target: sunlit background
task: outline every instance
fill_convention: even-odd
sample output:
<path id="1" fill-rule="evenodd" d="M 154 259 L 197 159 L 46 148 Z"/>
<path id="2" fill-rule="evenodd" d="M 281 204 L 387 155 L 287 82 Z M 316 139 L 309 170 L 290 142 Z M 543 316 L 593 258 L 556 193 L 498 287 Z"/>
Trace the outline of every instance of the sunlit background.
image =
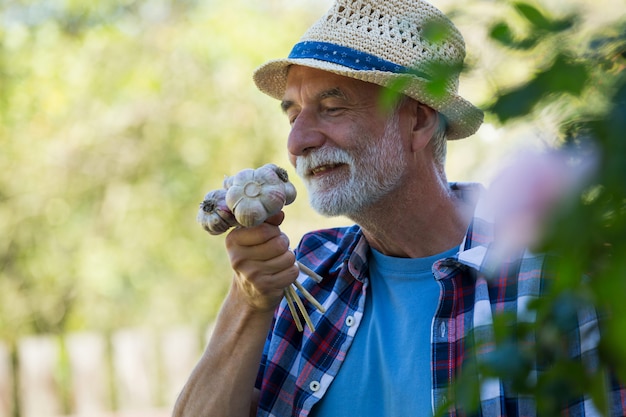
<path id="1" fill-rule="evenodd" d="M 106 416 L 167 416 L 179 389 L 198 356 L 207 332 L 230 282 L 230 271 L 221 236 L 208 236 L 194 220 L 204 192 L 221 187 L 223 176 L 271 162 L 287 168 L 300 193 L 296 203 L 285 208 L 284 230 L 295 244 L 307 230 L 348 223 L 346 219 L 326 219 L 308 209 L 306 193 L 288 163 L 284 147 L 288 126 L 277 102 L 258 92 L 250 79 L 253 69 L 268 59 L 284 57 L 303 32 L 330 5 L 330 0 L 53 0 L 31 1 L 5 0 L 0 3 L 0 349 L 0 417 Z M 439 0 L 432 3 L 449 13 L 467 39 L 468 69 L 461 80 L 461 95 L 479 106 L 489 102 L 495 92 L 522 81 L 544 62 L 544 50 L 533 55 L 505 53 L 487 40 L 488 23 L 504 16 L 516 22 L 506 2 L 483 0 Z M 450 181 L 489 181 L 503 161 L 522 147 L 544 146 L 558 140 L 556 125 L 564 109 L 555 104 L 504 127 L 487 113 L 486 122 L 474 137 L 449 144 L 448 173 Z M 554 16 L 577 9 L 586 17 L 580 36 L 624 17 L 624 0 L 541 1 Z"/>

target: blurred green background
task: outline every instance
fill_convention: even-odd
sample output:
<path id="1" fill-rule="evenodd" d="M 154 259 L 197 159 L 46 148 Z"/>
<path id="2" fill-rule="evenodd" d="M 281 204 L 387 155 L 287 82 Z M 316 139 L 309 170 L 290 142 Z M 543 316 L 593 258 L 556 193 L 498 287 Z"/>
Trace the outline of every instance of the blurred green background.
<path id="1" fill-rule="evenodd" d="M 231 280 L 222 237 L 209 236 L 194 221 L 203 193 L 221 186 L 223 176 L 270 162 L 286 167 L 300 192 L 297 202 L 287 208 L 284 229 L 295 245 L 304 231 L 348 222 L 343 219 L 324 219 L 308 209 L 306 193 L 288 163 L 284 147 L 289 126 L 275 101 L 258 92 L 250 79 L 254 68 L 270 58 L 284 57 L 303 32 L 330 4 L 330 0 L 52 0 L 30 1 L 5 0 L 0 5 L 0 339 L 11 345 L 23 335 L 91 330 L 107 332 L 130 326 L 166 327 L 181 324 L 204 326 L 212 321 Z M 469 65 L 461 80 L 461 95 L 488 111 L 484 127 L 471 139 L 449 144 L 448 179 L 487 182 L 504 161 L 519 149 L 563 142 L 562 125 L 592 108 L 600 112 L 608 107 L 608 94 L 623 71 L 624 5 L 623 0 L 540 1 L 530 11 L 513 2 L 482 0 L 432 2 L 449 14 L 466 37 Z M 576 65 L 558 55 L 588 59 L 581 74 Z M 592 52 L 616 44 L 618 49 L 595 57 Z M 556 66 L 557 77 L 538 77 Z M 597 46 L 598 35 L 610 40 Z"/>
<path id="2" fill-rule="evenodd" d="M 23 334 L 91 329 L 107 330 L 130 325 L 168 325 L 184 322 L 208 323 L 214 315 L 231 277 L 221 237 L 210 237 L 194 222 L 199 203 L 207 190 L 220 187 L 224 175 L 272 161 L 286 166 L 283 148 L 286 125 L 276 103 L 256 92 L 251 81 L 252 69 L 270 56 L 279 56 L 289 49 L 289 43 L 322 8 L 315 0 L 294 5 L 287 1 L 55 1 L 5 2 L 0 7 L 0 118 L 0 215 L 2 275 L 0 279 L 0 339 L 13 340 Z"/>

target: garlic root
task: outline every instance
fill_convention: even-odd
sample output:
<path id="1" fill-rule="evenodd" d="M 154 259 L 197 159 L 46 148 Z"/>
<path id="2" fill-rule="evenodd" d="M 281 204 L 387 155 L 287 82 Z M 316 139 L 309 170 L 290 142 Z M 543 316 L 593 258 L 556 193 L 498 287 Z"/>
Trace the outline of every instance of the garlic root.
<path id="1" fill-rule="evenodd" d="M 197 220 L 207 232 L 213 235 L 218 235 L 225 232 L 231 227 L 238 225 L 235 217 L 225 202 L 226 190 L 222 189 L 217 189 L 206 194 L 200 206 L 197 216 Z"/>

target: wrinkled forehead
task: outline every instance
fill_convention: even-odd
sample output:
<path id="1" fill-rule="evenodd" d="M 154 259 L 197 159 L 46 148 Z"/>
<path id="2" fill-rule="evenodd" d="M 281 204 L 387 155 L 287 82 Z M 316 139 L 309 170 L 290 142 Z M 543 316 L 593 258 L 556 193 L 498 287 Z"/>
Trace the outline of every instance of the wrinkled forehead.
<path id="1" fill-rule="evenodd" d="M 368 98 L 379 98 L 382 92 L 383 88 L 379 85 L 363 81 L 357 79 L 323 70 L 299 65 L 291 65 L 288 70 L 285 90 L 283 95 L 283 99 L 292 99 L 296 96 L 302 94 L 319 94 L 323 91 L 333 91 L 337 94 L 343 94 L 345 99 Z"/>

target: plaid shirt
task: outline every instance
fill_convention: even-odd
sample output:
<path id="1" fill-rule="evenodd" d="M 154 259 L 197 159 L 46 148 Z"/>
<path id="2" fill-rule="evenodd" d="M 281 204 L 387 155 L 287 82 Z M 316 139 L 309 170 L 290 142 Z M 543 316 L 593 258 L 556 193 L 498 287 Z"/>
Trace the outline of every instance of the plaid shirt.
<path id="1" fill-rule="evenodd" d="M 285 302 L 278 308 L 272 329 L 268 336 L 257 380 L 257 387 L 261 389 L 258 416 L 286 417 L 291 416 L 306 417 L 315 403 L 321 399 L 338 372 L 361 322 L 368 285 L 368 244 L 359 227 L 355 226 L 318 231 L 304 236 L 297 250 L 297 258 L 325 278 L 320 285 L 303 275 L 298 279 L 327 310 L 324 314 L 308 306 L 308 310 L 316 329 L 312 334 L 307 327 L 303 333 L 298 332 Z M 493 227 L 480 201 L 457 257 L 435 261 L 432 272 L 442 288 L 438 308 L 433 320 L 431 337 L 432 355 L 432 405 L 434 409 L 447 402 L 448 386 L 470 356 L 466 347 L 480 337 L 483 343 L 493 336 L 493 312 L 514 312 L 519 321 L 531 321 L 535 318 L 527 308 L 529 302 L 542 294 L 545 283 L 544 256 L 527 253 L 512 262 L 498 263 L 497 272 L 492 269 L 490 244 L 493 239 Z M 536 408 L 532 398 L 515 395 L 500 379 L 481 380 L 480 398 L 481 416 L 535 416 Z M 579 330 L 589 336 L 585 340 L 579 339 L 573 351 L 578 358 L 597 354 L 597 320 L 595 314 L 590 312 L 579 315 Z M 582 416 L 598 415 L 590 400 L 582 397 L 565 411 L 563 415 Z M 613 416 L 626 416 L 626 389 L 616 386 L 612 396 Z M 482 188 L 472 184 L 451 184 L 452 189 L 466 201 L 475 201 Z M 449 415 L 464 415 L 463 411 L 450 408 Z M 488 353 L 482 348 L 478 355 Z M 487 349 L 494 344 L 486 343 Z"/>

